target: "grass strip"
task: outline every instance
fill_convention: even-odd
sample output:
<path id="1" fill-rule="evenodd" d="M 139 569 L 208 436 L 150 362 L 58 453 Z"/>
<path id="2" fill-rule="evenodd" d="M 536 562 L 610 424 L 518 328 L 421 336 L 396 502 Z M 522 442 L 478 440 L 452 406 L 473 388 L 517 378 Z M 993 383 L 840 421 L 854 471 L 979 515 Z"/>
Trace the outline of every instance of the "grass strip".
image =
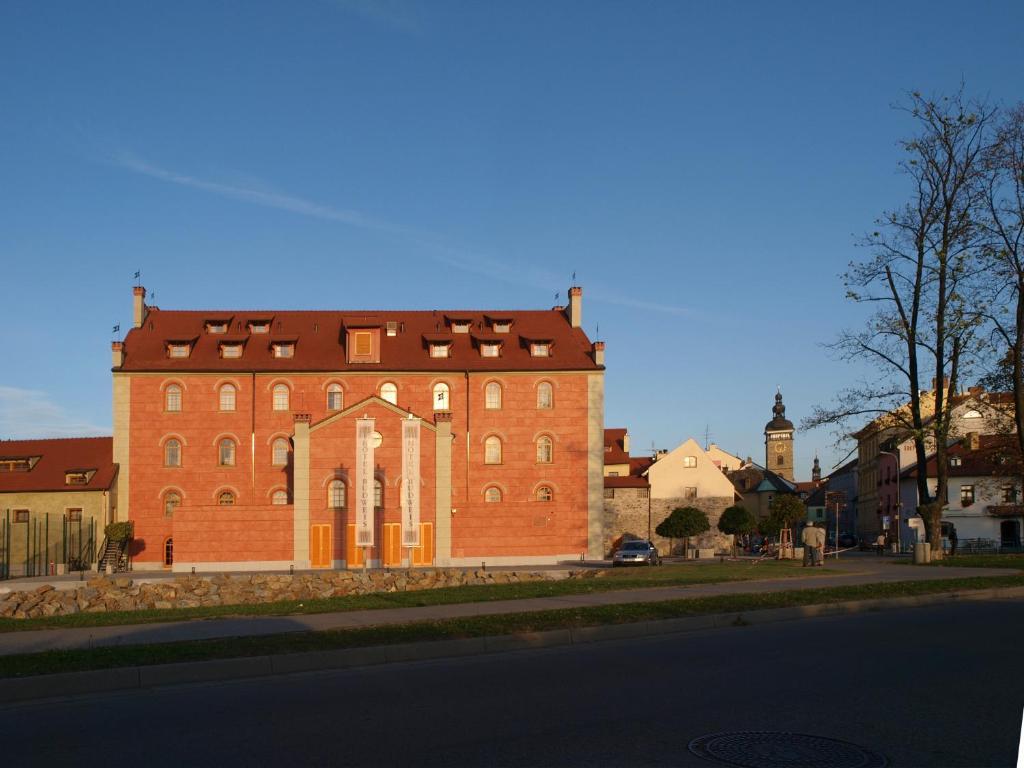
<path id="1" fill-rule="evenodd" d="M 938 567 L 980 567 L 1001 568 L 1024 569 L 1024 554 L 958 554 L 954 556 L 947 556 L 940 560 L 922 564 L 915 564 L 921 567 L 933 566 Z"/>
<path id="2" fill-rule="evenodd" d="M 593 578 L 552 581 L 453 587 L 406 592 L 380 593 L 322 599 L 288 600 L 254 604 L 240 604 L 172 609 L 86 613 L 26 619 L 0 618 L 0 632 L 137 624 L 237 616 L 273 616 L 411 607 L 557 596 L 668 586 L 706 584 L 748 580 L 826 575 L 828 569 L 803 569 L 800 563 L 785 561 L 742 561 L 725 563 L 667 565 L 659 568 L 627 569 L 600 572 Z"/>
<path id="3" fill-rule="evenodd" d="M 709 614 L 747 612 L 773 608 L 911 596 L 1024 585 L 1024 574 L 999 576 L 867 584 L 803 590 L 712 596 L 648 603 L 638 603 L 472 617 L 363 628 L 105 648 L 54 651 L 0 657 L 0 677 L 19 677 L 75 671 L 341 649 L 449 639 L 471 638 L 529 632 L 638 622 Z"/>

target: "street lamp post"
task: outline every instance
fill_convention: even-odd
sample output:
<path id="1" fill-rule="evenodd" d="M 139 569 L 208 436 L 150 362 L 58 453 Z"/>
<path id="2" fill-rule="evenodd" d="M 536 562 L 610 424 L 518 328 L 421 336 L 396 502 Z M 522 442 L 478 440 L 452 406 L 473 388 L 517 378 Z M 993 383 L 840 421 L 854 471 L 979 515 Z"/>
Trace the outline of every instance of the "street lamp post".
<path id="1" fill-rule="evenodd" d="M 895 517 L 897 540 L 897 551 L 901 553 L 902 549 L 901 535 L 902 515 L 900 469 L 900 456 L 897 448 L 896 452 L 887 451 L 879 449 L 879 453 L 889 455 L 895 459 L 896 465 L 896 513 Z"/>

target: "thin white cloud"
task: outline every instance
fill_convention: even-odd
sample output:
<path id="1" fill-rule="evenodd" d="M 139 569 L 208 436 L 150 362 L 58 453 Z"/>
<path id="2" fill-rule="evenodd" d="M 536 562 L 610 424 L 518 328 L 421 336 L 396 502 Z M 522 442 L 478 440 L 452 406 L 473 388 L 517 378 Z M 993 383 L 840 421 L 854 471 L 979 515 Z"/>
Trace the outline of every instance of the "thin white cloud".
<path id="1" fill-rule="evenodd" d="M 434 260 L 464 272 L 480 275 L 512 284 L 523 285 L 545 291 L 565 285 L 566 276 L 558 276 L 548 270 L 531 265 L 523 260 L 500 260 L 443 246 L 441 237 L 433 233 L 405 227 L 370 217 L 358 211 L 331 207 L 304 198 L 283 194 L 256 180 L 232 184 L 212 181 L 171 170 L 155 165 L 130 152 L 121 151 L 114 156 L 113 162 L 117 167 L 164 182 L 195 189 L 248 203 L 362 228 L 403 235 L 411 240 L 421 249 L 435 251 Z M 632 298 L 594 286 L 588 289 L 588 296 L 597 302 L 650 312 L 678 315 L 693 314 L 689 308 Z M 564 292 L 559 291 L 561 298 L 565 299 Z"/>
<path id="2" fill-rule="evenodd" d="M 421 20 L 414 6 L 410 3 L 403 0 L 333 0 L 334 4 L 343 10 L 373 21 L 382 23 L 406 32 L 418 34 L 422 33 L 423 27 Z"/>
<path id="3" fill-rule="evenodd" d="M 270 190 L 256 183 L 244 186 L 212 181 L 184 174 L 152 164 L 129 152 L 119 152 L 113 159 L 115 166 L 162 181 L 219 195 L 244 202 L 326 220 L 339 222 L 362 228 L 382 231 L 403 232 L 402 228 L 368 216 L 358 211 L 324 205 L 299 197 L 284 194 Z"/>
<path id="4" fill-rule="evenodd" d="M 52 401 L 47 394 L 41 391 L 4 386 L 0 386 L 0 439 L 53 438 L 83 436 L 98 436 L 111 434 L 111 427 L 98 425 L 83 420 Z"/>

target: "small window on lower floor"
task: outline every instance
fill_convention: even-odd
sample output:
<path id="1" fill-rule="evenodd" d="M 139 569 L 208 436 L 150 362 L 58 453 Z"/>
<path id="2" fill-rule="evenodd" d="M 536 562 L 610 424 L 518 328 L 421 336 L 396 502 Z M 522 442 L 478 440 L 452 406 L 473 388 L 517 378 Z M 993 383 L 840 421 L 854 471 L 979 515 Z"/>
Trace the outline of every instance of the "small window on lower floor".
<path id="1" fill-rule="evenodd" d="M 26 509 L 21 509 L 19 510 L 14 510 L 14 523 L 29 523 L 30 511 Z"/>
<path id="2" fill-rule="evenodd" d="M 67 518 L 69 522 L 78 522 L 82 521 L 82 509 L 78 508 L 72 508 L 67 510 Z"/>
<path id="3" fill-rule="evenodd" d="M 502 498 L 501 490 L 496 487 L 488 487 L 485 492 L 485 502 L 491 503 L 500 502 Z"/>
<path id="4" fill-rule="evenodd" d="M 697 499 L 697 487 L 684 487 L 684 499 Z"/>
<path id="5" fill-rule="evenodd" d="M 226 506 L 230 506 L 235 504 L 235 497 L 234 492 L 226 491 L 219 494 L 218 499 L 218 505 Z"/>
<path id="6" fill-rule="evenodd" d="M 537 489 L 536 496 L 537 501 L 545 502 L 549 502 L 553 500 L 553 493 L 551 488 L 547 486 L 542 486 Z"/>
<path id="7" fill-rule="evenodd" d="M 169 566 L 173 565 L 173 538 L 168 538 L 164 544 L 164 565 Z"/>
<path id="8" fill-rule="evenodd" d="M 604 499 L 615 499 L 615 488 L 604 488 Z"/>
<path id="9" fill-rule="evenodd" d="M 272 505 L 288 505 L 288 495 L 286 491 L 282 490 L 278 490 L 273 493 L 272 498 Z"/>

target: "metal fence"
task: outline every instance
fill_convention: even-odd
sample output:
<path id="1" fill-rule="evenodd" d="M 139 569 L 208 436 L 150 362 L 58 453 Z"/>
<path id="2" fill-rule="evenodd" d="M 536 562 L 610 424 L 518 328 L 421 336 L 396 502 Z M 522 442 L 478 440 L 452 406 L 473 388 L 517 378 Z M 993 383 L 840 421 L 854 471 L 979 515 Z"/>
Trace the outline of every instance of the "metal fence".
<path id="1" fill-rule="evenodd" d="M 0 580 L 21 577 L 41 576 L 55 573 L 60 565 L 68 572 L 89 569 L 96 560 L 96 522 L 94 518 L 70 520 L 67 514 L 30 514 L 25 518 L 17 518 L 9 508 L 0 519 Z"/>

